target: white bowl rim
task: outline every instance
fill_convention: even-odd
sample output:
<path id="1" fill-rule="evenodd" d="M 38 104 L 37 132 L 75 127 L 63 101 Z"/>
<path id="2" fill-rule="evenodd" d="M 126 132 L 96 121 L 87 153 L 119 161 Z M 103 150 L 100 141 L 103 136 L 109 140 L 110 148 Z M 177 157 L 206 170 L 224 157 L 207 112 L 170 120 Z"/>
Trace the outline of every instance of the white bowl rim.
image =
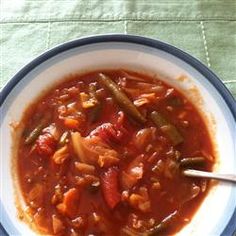
<path id="1" fill-rule="evenodd" d="M 2 106 L 7 97 L 18 83 L 31 71 L 40 64 L 57 55 L 68 50 L 86 45 L 98 43 L 114 42 L 125 43 L 130 43 L 142 45 L 161 50 L 170 54 L 182 60 L 194 68 L 206 78 L 215 88 L 219 93 L 225 102 L 229 109 L 236 123 L 236 110 L 235 99 L 220 79 L 207 67 L 202 63 L 199 60 L 178 48 L 162 41 L 141 36 L 136 35 L 124 34 L 105 34 L 103 35 L 98 35 L 90 36 L 73 40 L 68 42 L 63 43 L 53 48 L 48 50 L 37 57 L 30 62 L 17 72 L 8 82 L 2 89 L 0 95 L 0 107 Z M 224 230 L 223 230 L 221 235 L 233 235 L 236 228 L 236 221 L 233 219 L 236 219 L 236 207 L 232 216 Z M 8 234 L 0 222 L 0 232 L 4 235 L 2 236 L 7 236 Z M 4 213 L 5 212 L 1 211 L 1 218 L 4 217 Z M 1 201 L 0 202 L 0 209 L 3 209 Z"/>

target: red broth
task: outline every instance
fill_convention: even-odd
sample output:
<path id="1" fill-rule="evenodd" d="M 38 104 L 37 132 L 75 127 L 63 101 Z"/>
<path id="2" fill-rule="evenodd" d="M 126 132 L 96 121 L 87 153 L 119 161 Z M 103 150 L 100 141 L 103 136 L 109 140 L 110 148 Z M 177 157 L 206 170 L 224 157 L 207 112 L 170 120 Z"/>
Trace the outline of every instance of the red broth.
<path id="1" fill-rule="evenodd" d="M 214 163 L 213 147 L 204 121 L 195 107 L 179 91 L 160 81 L 147 76 L 129 71 L 116 70 L 112 71 L 94 72 L 76 76 L 54 88 L 34 103 L 26 111 L 22 123 L 25 127 L 20 141 L 17 164 L 21 190 L 28 207 L 27 211 L 37 229 L 42 233 L 56 235 L 74 236 L 81 235 L 168 235 L 176 233 L 190 221 L 206 195 L 209 188 L 209 181 L 184 177 L 181 173 L 183 169 L 189 167 L 202 170 L 211 171 Z"/>

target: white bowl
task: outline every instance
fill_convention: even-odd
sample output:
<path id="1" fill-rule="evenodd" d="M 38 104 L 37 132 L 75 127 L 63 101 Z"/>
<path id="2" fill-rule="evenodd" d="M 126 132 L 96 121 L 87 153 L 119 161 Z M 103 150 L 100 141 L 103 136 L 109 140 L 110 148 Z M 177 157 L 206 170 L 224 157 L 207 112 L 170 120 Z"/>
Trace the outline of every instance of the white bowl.
<path id="1" fill-rule="evenodd" d="M 56 47 L 44 53 L 27 65 L 16 74 L 3 89 L 1 93 L 1 154 L 0 175 L 1 193 L 0 197 L 1 217 L 1 223 L 4 229 L 0 234 L 19 235 L 34 235 L 33 231 L 23 222 L 17 218 L 17 211 L 15 203 L 15 194 L 17 186 L 14 176 L 15 169 L 12 165 L 12 149 L 13 141 L 9 124 L 20 120 L 25 109 L 41 92 L 59 81 L 68 74 L 103 68 L 126 68 L 137 71 L 145 72 L 152 75 L 157 74 L 162 75 L 162 79 L 171 85 L 180 89 L 198 108 L 204 116 L 206 120 L 213 139 L 217 148 L 218 160 L 214 170 L 223 173 L 236 173 L 236 106 L 235 101 L 221 81 L 207 68 L 197 60 L 184 52 L 172 46 L 156 40 L 142 37 L 127 35 L 101 35 L 75 40 Z M 213 187 L 190 223 L 180 231 L 177 235 L 231 235 L 236 228 L 236 186 L 221 183 Z M 185 76 L 184 80 L 178 77 Z"/>

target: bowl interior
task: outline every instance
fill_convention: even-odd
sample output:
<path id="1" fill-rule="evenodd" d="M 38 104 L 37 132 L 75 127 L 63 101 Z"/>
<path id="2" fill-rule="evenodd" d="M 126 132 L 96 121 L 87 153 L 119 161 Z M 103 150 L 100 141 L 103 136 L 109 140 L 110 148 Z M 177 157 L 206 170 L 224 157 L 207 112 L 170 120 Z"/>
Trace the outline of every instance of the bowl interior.
<path id="1" fill-rule="evenodd" d="M 214 141 L 217 153 L 218 160 L 214 170 L 224 173 L 236 173 L 235 126 L 235 121 L 229 109 L 224 100 L 214 86 L 201 74 L 195 69 L 185 62 L 165 51 L 146 46 L 139 45 L 134 43 L 116 42 L 108 42 L 104 43 L 94 43 L 70 49 L 53 56 L 36 66 L 25 75 L 10 92 L 3 104 L 1 108 L 1 135 L 1 153 L 1 163 L 0 167 L 1 179 L 1 221 L 4 227 L 10 235 L 15 235 L 20 233 L 23 235 L 31 235 L 35 233 L 25 224 L 18 220 L 15 202 L 14 180 L 11 173 L 16 171 L 12 163 L 12 146 L 16 145 L 13 141 L 9 124 L 20 120 L 25 109 L 42 91 L 46 90 L 57 83 L 69 74 L 78 73 L 99 69 L 120 68 L 134 70 L 138 72 L 147 73 L 152 76 L 161 75 L 161 79 L 180 90 L 198 107 L 208 124 L 208 127 Z M 212 188 L 194 217 L 191 223 L 181 230 L 177 235 L 220 235 L 227 224 L 232 215 L 236 205 L 236 189 L 232 185 L 221 183 Z"/>

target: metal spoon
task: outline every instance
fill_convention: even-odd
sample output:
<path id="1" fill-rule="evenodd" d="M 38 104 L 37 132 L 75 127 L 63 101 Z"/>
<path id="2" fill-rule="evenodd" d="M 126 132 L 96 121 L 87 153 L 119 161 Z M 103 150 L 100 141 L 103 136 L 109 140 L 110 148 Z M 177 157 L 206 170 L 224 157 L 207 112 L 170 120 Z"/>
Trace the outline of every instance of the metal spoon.
<path id="1" fill-rule="evenodd" d="M 236 175 L 232 174 L 222 174 L 214 173 L 203 171 L 195 170 L 191 169 L 187 169 L 182 172 L 185 176 L 191 177 L 204 178 L 215 179 L 223 181 L 226 181 L 236 183 Z"/>

